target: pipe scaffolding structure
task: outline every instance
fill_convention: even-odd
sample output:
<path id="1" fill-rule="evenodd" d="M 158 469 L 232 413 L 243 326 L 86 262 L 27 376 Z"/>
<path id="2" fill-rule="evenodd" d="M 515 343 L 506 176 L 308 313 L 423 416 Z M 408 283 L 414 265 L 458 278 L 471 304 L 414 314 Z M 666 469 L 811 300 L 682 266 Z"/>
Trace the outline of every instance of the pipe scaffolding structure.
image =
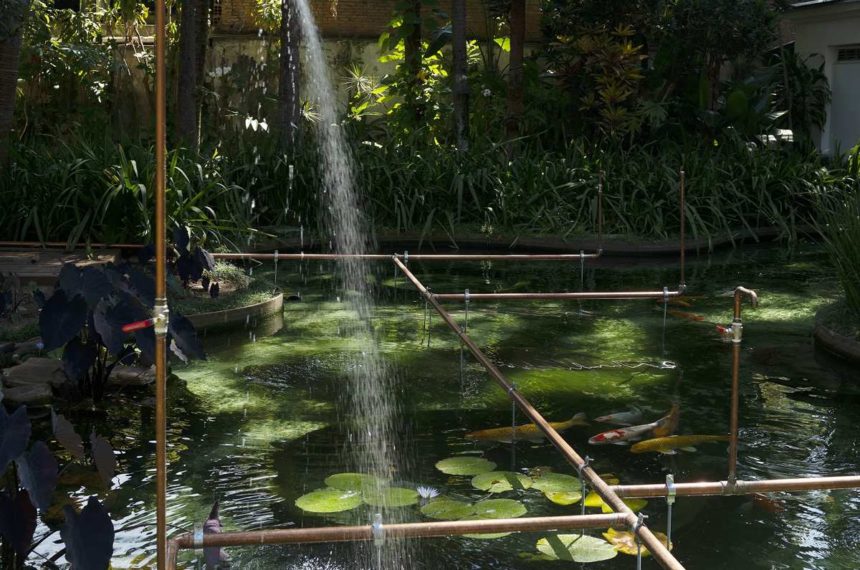
<path id="1" fill-rule="evenodd" d="M 414 275 L 399 258 L 394 257 L 393 261 L 463 343 L 494 379 L 507 393 L 525 415 L 534 423 L 603 500 L 615 512 L 623 515 L 628 527 L 633 531 L 662 567 L 671 570 L 680 570 L 684 568 L 663 544 L 610 487 L 563 438 L 499 370 L 460 327 L 438 301 Z"/>
<path id="2" fill-rule="evenodd" d="M 210 547 L 249 546 L 272 544 L 293 544 L 337 542 L 377 541 L 391 539 L 445 537 L 456 535 L 507 532 L 532 532 L 600 528 L 624 528 L 628 522 L 624 514 L 606 514 L 518 518 L 486 520 L 403 523 L 385 525 L 379 522 L 370 525 L 356 526 L 280 529 L 244 532 L 194 535 L 189 533 L 171 539 L 168 546 L 169 551 L 167 570 L 175 570 L 179 550 L 192 549 Z"/>

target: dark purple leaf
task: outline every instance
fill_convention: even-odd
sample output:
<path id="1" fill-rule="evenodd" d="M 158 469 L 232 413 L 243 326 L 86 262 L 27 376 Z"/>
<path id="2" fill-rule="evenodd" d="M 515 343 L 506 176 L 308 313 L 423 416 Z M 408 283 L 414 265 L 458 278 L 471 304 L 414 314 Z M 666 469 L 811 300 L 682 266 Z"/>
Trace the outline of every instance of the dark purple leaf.
<path id="1" fill-rule="evenodd" d="M 4 492 L 0 494 L 0 536 L 11 545 L 15 552 L 23 559 L 30 551 L 32 540 L 36 527 L 36 522 L 37 513 L 26 490 L 19 490 L 14 499 Z"/>
<path id="2" fill-rule="evenodd" d="M 218 534 L 222 532 L 222 528 L 219 516 L 219 501 L 215 500 L 209 515 L 203 526 L 203 530 L 204 534 Z M 227 559 L 226 555 L 220 547 L 209 547 L 204 549 L 205 566 L 207 570 L 218 568 L 221 563 Z"/>
<path id="3" fill-rule="evenodd" d="M 140 264 L 145 264 L 149 262 L 155 255 L 155 245 L 151 243 L 138 250 L 137 257 Z"/>
<path id="4" fill-rule="evenodd" d="M 136 343 L 145 361 L 149 363 L 155 363 L 155 336 L 153 327 L 149 327 L 135 332 L 134 334 Z"/>
<path id="5" fill-rule="evenodd" d="M 129 268 L 126 272 L 128 279 L 129 292 L 142 304 L 151 308 L 154 304 L 155 294 L 155 285 L 154 278 L 150 275 L 134 268 Z"/>
<path id="6" fill-rule="evenodd" d="M 40 289 L 34 289 L 32 294 L 34 302 L 40 309 L 44 307 L 46 299 L 44 292 Z"/>
<path id="7" fill-rule="evenodd" d="M 148 316 L 140 304 L 129 294 L 120 292 L 117 296 L 103 300 L 99 303 L 94 312 L 94 326 L 102 342 L 111 354 L 117 355 L 123 352 L 125 343 L 130 336 L 121 329 L 124 325 L 141 320 L 145 320 Z"/>
<path id="8" fill-rule="evenodd" d="M 192 323 L 188 319 L 177 312 L 171 314 L 169 324 L 169 332 L 180 351 L 190 358 L 205 360 L 206 356 Z"/>
<path id="9" fill-rule="evenodd" d="M 177 226 L 173 231 L 173 237 L 174 243 L 178 251 L 182 254 L 187 253 L 190 240 L 190 234 L 188 228 L 185 226 Z"/>
<path id="10" fill-rule="evenodd" d="M 58 464 L 56 459 L 45 443 L 41 441 L 37 441 L 28 452 L 19 457 L 16 461 L 18 472 L 22 487 L 28 491 L 35 506 L 43 513 L 48 510 L 52 502 L 53 495 L 58 482 Z"/>
<path id="11" fill-rule="evenodd" d="M 110 295 L 113 290 L 112 284 L 106 275 L 104 269 L 93 266 L 87 266 L 82 269 L 82 283 L 83 289 L 82 293 L 90 307 L 94 307 L 99 300 Z"/>
<path id="12" fill-rule="evenodd" d="M 22 454 L 27 448 L 31 434 L 31 424 L 27 412 L 26 406 L 22 405 L 10 415 L 6 411 L 4 406 L 0 404 L 0 474 L 4 473 L 8 465 Z"/>
<path id="13" fill-rule="evenodd" d="M 67 297 L 71 299 L 77 295 L 82 294 L 83 286 L 83 277 L 81 269 L 70 263 L 65 263 L 62 267 L 59 276 L 59 286 L 65 293 Z"/>
<path id="14" fill-rule="evenodd" d="M 77 459 L 84 459 L 85 455 L 81 436 L 76 432 L 73 425 L 62 415 L 55 414 L 53 407 L 51 411 L 52 417 L 52 423 L 54 436 L 61 446 L 71 453 Z"/>
<path id="15" fill-rule="evenodd" d="M 104 438 L 98 435 L 93 431 L 90 437 L 91 452 L 99 474 L 107 486 L 109 487 L 114 476 L 117 463 L 113 450 L 109 442 Z"/>
<path id="16" fill-rule="evenodd" d="M 197 264 L 204 270 L 213 271 L 215 266 L 215 261 L 213 255 L 202 247 L 197 247 L 194 254 Z"/>
<path id="17" fill-rule="evenodd" d="M 109 515 L 96 497 L 92 496 L 82 511 L 78 513 L 69 505 L 64 506 L 65 522 L 60 531 L 62 539 L 66 547 L 66 558 L 71 564 L 72 570 L 108 570 L 113 551 L 114 527 Z"/>
<path id="18" fill-rule="evenodd" d="M 192 276 L 195 272 L 195 262 L 193 256 L 189 253 L 184 253 L 177 259 L 176 266 L 177 273 L 180 279 L 184 284 L 193 279 Z"/>
<path id="19" fill-rule="evenodd" d="M 97 359 L 98 355 L 98 349 L 96 345 L 90 343 L 84 344 L 78 336 L 67 343 L 64 349 L 62 359 L 63 369 L 67 377 L 71 380 L 77 382 L 84 378 Z"/>
<path id="20" fill-rule="evenodd" d="M 201 280 L 201 285 L 204 290 L 208 291 L 210 286 L 210 280 L 208 276 L 203 276 Z"/>
<path id="21" fill-rule="evenodd" d="M 220 287 L 219 283 L 216 282 L 211 285 L 209 291 L 211 299 L 212 298 L 218 298 L 220 295 Z"/>
<path id="22" fill-rule="evenodd" d="M 58 290 L 48 299 L 39 316 L 39 326 L 45 352 L 54 350 L 62 346 L 77 335 L 87 322 L 87 305 L 84 299 L 80 297 L 69 299 L 62 290 Z"/>

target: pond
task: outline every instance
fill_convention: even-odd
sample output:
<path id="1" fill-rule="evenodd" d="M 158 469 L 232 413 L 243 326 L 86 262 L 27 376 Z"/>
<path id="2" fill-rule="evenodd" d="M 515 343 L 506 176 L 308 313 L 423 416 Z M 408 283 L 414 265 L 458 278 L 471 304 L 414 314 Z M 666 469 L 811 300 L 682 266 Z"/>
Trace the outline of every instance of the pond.
<path id="1" fill-rule="evenodd" d="M 731 319 L 731 289 L 740 284 L 756 289 L 762 298 L 758 309 L 746 308 L 741 373 L 739 479 L 855 474 L 860 464 L 860 373 L 812 349 L 811 329 L 814 312 L 837 296 L 837 286 L 819 248 L 803 244 L 791 253 L 767 246 L 692 258 L 688 266 L 689 306 L 670 305 L 665 325 L 662 304 L 651 301 L 470 303 L 467 332 L 549 421 L 563 421 L 583 411 L 589 418 L 638 406 L 648 422 L 665 414 L 673 402 L 680 404 L 679 434 L 722 434 L 728 431 L 731 351 L 714 330 Z M 297 498 L 323 486 L 331 474 L 352 471 L 345 382 L 350 352 L 363 349 L 340 328 L 349 311 L 334 290 L 330 263 L 280 264 L 279 283 L 303 300 L 287 305 L 281 330 L 270 336 L 255 327 L 207 338 L 210 360 L 174 369 L 181 380 L 170 387 L 168 522 L 187 529 L 204 520 L 214 499 L 220 499 L 224 529 L 236 530 L 367 523 L 374 509 L 365 505 L 334 515 L 313 515 L 294 505 Z M 388 263 L 368 264 L 368 276 L 378 285 L 379 299 L 373 322 L 385 358 L 395 369 L 403 422 L 398 444 L 410 458 L 406 471 L 389 474 L 399 487 L 429 486 L 470 503 L 488 497 L 465 477 L 444 474 L 434 466 L 441 459 L 464 454 L 489 459 L 500 470 L 537 473 L 574 471 L 548 442 L 484 443 L 465 438 L 468 432 L 512 424 L 510 400 L 467 352 L 461 365 L 459 341 Z M 674 507 L 674 554 L 689 568 L 860 568 L 860 493 L 845 490 L 761 497 L 680 498 Z M 111 413 L 112 444 L 120 450 L 121 471 L 108 502 L 118 529 L 113 568 L 140 568 L 154 563 L 154 473 L 152 449 L 152 401 L 130 403 Z M 611 426 L 592 422 L 563 432 L 575 449 L 594 458 L 594 468 L 628 483 L 657 483 L 673 472 L 677 482 L 726 479 L 726 443 L 706 443 L 675 455 L 631 454 L 629 446 L 590 446 L 587 439 Z M 580 289 L 580 262 L 412 264 L 410 269 L 436 292 L 575 291 Z M 515 534 L 497 539 L 452 537 L 416 542 L 414 568 L 552 568 L 572 564 L 536 560 L 539 534 Z M 347 544 L 229 548 L 235 568 L 355 569 L 355 552 Z M 678 268 L 671 260 L 607 259 L 585 263 L 584 288 L 595 290 L 657 289 L 678 284 Z M 580 504 L 556 505 L 534 488 L 493 495 L 522 502 L 530 516 L 580 513 Z M 644 507 L 651 529 L 665 532 L 666 502 L 655 498 Z M 589 568 L 635 568 L 635 558 L 621 554 Z M 179 556 L 184 568 L 200 567 L 200 553 L 186 551 Z M 415 505 L 402 508 L 408 519 L 428 520 Z M 465 321 L 463 303 L 446 304 L 457 320 Z M 38 551 L 48 554 L 58 547 L 46 541 Z M 277 329 L 281 323 L 259 323 Z"/>

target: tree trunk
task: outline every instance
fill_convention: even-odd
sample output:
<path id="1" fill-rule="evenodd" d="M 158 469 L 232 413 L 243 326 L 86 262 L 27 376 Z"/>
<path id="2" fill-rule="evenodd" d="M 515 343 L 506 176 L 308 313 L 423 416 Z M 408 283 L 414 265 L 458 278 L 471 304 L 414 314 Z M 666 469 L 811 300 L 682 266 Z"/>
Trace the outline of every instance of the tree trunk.
<path id="1" fill-rule="evenodd" d="M 300 65 L 300 33 L 299 16 L 295 4 L 296 0 L 282 0 L 280 36 L 281 45 L 280 51 L 279 98 L 279 128 L 281 148 L 284 152 L 292 150 L 297 142 L 301 111 L 299 91 Z"/>
<path id="2" fill-rule="evenodd" d="M 466 0 L 452 0 L 452 35 L 453 57 L 453 100 L 456 138 L 458 151 L 464 152 L 468 150 L 469 142 L 469 95 L 467 50 L 466 39 Z"/>
<path id="3" fill-rule="evenodd" d="M 9 35 L 0 37 L 0 168 L 4 168 L 8 158 L 8 143 L 13 127 L 20 54 L 24 22 L 29 11 L 29 0 L 24 0 L 19 6 L 13 7 L 12 11 L 2 16 L 8 23 L 5 29 L 9 31 Z M 15 7 L 19 10 L 16 14 Z"/>
<path id="4" fill-rule="evenodd" d="M 405 25 L 409 26 L 410 30 L 404 41 L 405 62 L 410 79 L 410 94 L 408 103 L 413 109 L 416 123 L 419 123 L 423 115 L 423 107 L 419 100 L 419 93 L 421 81 L 420 76 L 422 60 L 421 49 L 422 28 L 421 21 L 421 14 L 422 0 L 411 0 L 411 4 L 404 15 Z"/>
<path id="5" fill-rule="evenodd" d="M 510 37 L 510 59 L 508 73 L 507 109 L 506 118 L 506 127 L 508 139 L 516 138 L 520 133 L 520 124 L 524 108 L 523 75 L 524 48 L 525 38 L 525 15 L 526 9 L 525 0 L 512 0 L 509 15 Z"/>
<path id="6" fill-rule="evenodd" d="M 208 23 L 206 4 L 208 0 L 182 0 L 182 12 L 180 25 L 178 85 L 176 113 L 176 137 L 178 145 L 196 149 L 199 141 L 198 106 L 202 81 L 202 74 Z"/>

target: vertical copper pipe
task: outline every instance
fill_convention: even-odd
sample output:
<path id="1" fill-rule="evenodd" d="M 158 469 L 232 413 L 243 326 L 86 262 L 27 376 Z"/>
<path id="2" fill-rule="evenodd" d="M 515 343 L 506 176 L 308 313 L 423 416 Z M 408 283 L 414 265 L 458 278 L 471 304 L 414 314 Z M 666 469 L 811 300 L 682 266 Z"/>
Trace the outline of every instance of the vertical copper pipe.
<path id="1" fill-rule="evenodd" d="M 731 486 L 736 483 L 736 475 L 739 435 L 739 382 L 741 346 L 743 333 L 742 312 L 742 300 L 744 296 L 749 296 L 754 307 L 758 301 L 757 293 L 740 285 L 735 289 L 733 301 L 732 342 L 732 373 L 730 423 L 730 433 L 728 467 L 728 473 L 727 480 Z"/>
<path id="2" fill-rule="evenodd" d="M 167 472 L 166 457 L 166 325 L 164 318 L 166 314 L 166 279 L 165 275 L 166 253 L 165 203 L 166 187 L 166 43 L 165 0 L 155 0 L 156 22 L 156 117 L 155 140 L 155 230 L 154 241 L 156 248 L 155 299 L 154 317 L 163 317 L 155 326 L 156 339 L 155 352 L 156 381 L 156 492 L 157 532 L 157 566 L 159 570 L 164 570 L 167 558 L 166 513 Z"/>
<path id="3" fill-rule="evenodd" d="M 685 212 L 685 172 L 683 168 L 680 171 L 679 187 L 680 197 L 680 287 L 682 290 L 686 287 L 685 274 L 685 256 L 686 252 L 685 235 L 686 231 Z"/>
<path id="4" fill-rule="evenodd" d="M 684 568 L 680 563 L 646 526 L 637 526 L 638 518 L 632 511 L 601 477 L 592 468 L 587 466 L 583 459 L 531 404 L 525 397 L 521 395 L 502 373 L 459 326 L 441 304 L 397 257 L 393 257 L 393 261 L 419 292 L 431 305 L 490 375 L 508 394 L 517 405 L 565 457 L 568 462 L 579 471 L 595 491 L 614 512 L 625 515 L 628 525 L 634 529 L 642 542 L 662 567 L 671 570 L 680 570 Z"/>

